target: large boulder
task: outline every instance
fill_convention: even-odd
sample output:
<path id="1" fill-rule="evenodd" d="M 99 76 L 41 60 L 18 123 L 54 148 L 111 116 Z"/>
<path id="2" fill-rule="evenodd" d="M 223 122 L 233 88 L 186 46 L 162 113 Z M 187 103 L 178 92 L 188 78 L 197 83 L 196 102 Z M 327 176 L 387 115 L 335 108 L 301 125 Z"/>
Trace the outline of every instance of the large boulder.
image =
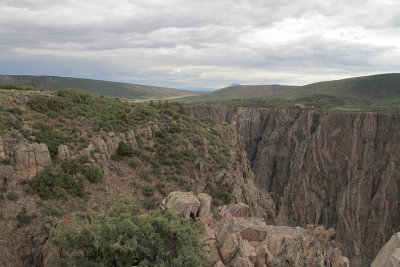
<path id="1" fill-rule="evenodd" d="M 161 210 L 164 211 L 168 210 L 173 212 L 180 217 L 190 219 L 188 218 L 195 219 L 197 216 L 200 205 L 200 200 L 191 192 L 185 192 L 173 191 L 161 202 L 160 207 Z"/>
<path id="2" fill-rule="evenodd" d="M 400 266 L 400 232 L 394 234 L 391 238 L 381 249 L 378 253 L 371 265 L 371 267 L 391 267 Z"/>

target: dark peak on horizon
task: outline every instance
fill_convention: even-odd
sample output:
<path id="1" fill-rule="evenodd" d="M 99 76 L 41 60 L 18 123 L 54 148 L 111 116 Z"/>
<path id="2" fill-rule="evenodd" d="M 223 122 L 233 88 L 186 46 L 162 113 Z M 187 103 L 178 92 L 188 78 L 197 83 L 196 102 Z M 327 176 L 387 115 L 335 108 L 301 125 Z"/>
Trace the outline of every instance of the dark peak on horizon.
<path id="1" fill-rule="evenodd" d="M 239 83 L 231 83 L 231 84 L 227 86 L 227 88 L 231 87 L 240 86 L 242 85 Z"/>

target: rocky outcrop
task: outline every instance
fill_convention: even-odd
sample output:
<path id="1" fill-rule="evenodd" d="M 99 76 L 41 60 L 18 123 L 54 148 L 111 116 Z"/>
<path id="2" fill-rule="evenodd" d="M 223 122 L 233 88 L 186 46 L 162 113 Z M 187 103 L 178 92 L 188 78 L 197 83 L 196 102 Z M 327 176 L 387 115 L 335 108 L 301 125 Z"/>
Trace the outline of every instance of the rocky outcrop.
<path id="1" fill-rule="evenodd" d="M 351 258 L 352 266 L 366 266 L 392 234 L 399 230 L 400 210 L 399 206 L 400 194 L 400 115 L 392 114 L 323 112 L 296 110 L 281 110 L 262 108 L 225 108 L 197 106 L 187 108 L 196 117 L 208 116 L 214 119 L 230 123 L 243 138 L 245 148 L 249 156 L 258 185 L 271 195 L 276 205 L 277 222 L 284 225 L 294 225 L 319 224 L 336 229 L 336 237 L 343 245 L 343 252 Z"/>
<path id="2" fill-rule="evenodd" d="M 255 184 L 255 178 L 250 166 L 246 153 L 243 149 L 243 138 L 237 134 L 231 126 L 225 123 L 225 124 L 216 125 L 212 130 L 224 140 L 226 145 L 232 148 L 229 155 L 229 164 L 224 168 L 219 169 L 214 172 L 213 182 L 232 189 L 232 198 L 237 202 L 246 203 L 250 208 L 250 213 L 254 216 L 263 217 L 271 221 L 275 220 L 274 204 L 269 194 L 259 190 Z M 101 138 L 96 138 L 82 153 L 93 156 L 99 165 L 107 166 L 106 159 L 109 158 L 117 152 L 120 142 L 128 142 L 135 148 L 139 139 L 145 144 L 150 144 L 153 140 L 155 133 L 158 129 L 156 125 L 140 128 L 123 133 L 103 133 Z M 195 192 L 203 192 L 207 191 L 209 185 L 206 179 L 202 174 L 203 163 L 201 158 L 195 163 L 199 171 L 198 176 L 187 177 L 188 182 Z M 202 139 L 201 142 L 206 155 L 210 145 L 207 140 Z M 182 145 L 182 149 L 193 149 L 192 145 L 189 141 L 187 144 Z M 100 157 L 100 155 L 96 155 L 95 150 L 99 150 L 106 158 Z"/>
<path id="3" fill-rule="evenodd" d="M 3 144 L 3 140 L 0 136 L 0 162 L 4 160 L 6 157 L 4 150 Z"/>
<path id="4" fill-rule="evenodd" d="M 194 218 L 187 214 L 194 214 L 193 210 L 197 208 L 199 203 L 205 194 L 201 194 L 196 197 L 192 192 L 172 192 L 163 202 L 161 206 L 162 210 L 170 210 L 175 212 L 179 216 L 186 218 L 196 219 L 197 218 L 203 221 L 205 225 L 205 234 L 202 241 L 209 245 L 211 249 L 208 254 L 208 266 L 212 267 L 225 266 L 297 266 L 344 266 L 348 266 L 348 262 L 347 258 L 343 257 L 339 249 L 323 244 L 317 240 L 316 236 L 311 233 L 307 230 L 300 228 L 267 225 L 262 218 L 248 217 L 248 206 L 239 203 L 222 206 L 217 208 L 207 216 L 203 216 L 202 213 L 198 213 Z M 208 195 L 207 199 L 212 199 Z M 194 201 L 197 198 L 199 202 Z"/>
<path id="5" fill-rule="evenodd" d="M 391 267 L 400 266 L 400 233 L 395 233 L 391 238 L 382 248 L 377 255 L 371 265 L 371 267 Z"/>
<path id="6" fill-rule="evenodd" d="M 65 160 L 70 158 L 70 154 L 69 151 L 68 146 L 64 145 L 60 145 L 58 148 L 57 158 L 61 160 Z"/>
<path id="7" fill-rule="evenodd" d="M 44 144 L 33 143 L 35 144 L 19 145 L 15 146 L 12 152 L 13 156 L 14 168 L 16 174 L 18 178 L 23 179 L 29 179 L 36 175 L 39 172 L 52 164 L 49 152 L 47 146 Z"/>

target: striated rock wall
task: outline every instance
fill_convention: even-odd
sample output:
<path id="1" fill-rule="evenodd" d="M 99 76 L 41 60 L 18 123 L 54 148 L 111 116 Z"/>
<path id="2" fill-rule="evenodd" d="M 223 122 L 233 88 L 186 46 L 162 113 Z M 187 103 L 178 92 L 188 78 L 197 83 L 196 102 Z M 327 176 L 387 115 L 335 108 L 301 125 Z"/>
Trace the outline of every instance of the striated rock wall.
<path id="1" fill-rule="evenodd" d="M 225 108 L 197 106 L 187 108 L 196 117 L 208 116 L 216 120 L 228 122 L 235 127 L 237 132 L 243 136 L 245 147 L 250 159 L 257 183 L 272 196 L 276 204 L 277 222 L 283 225 L 304 225 L 310 223 L 336 228 L 336 239 L 343 244 L 343 253 L 351 258 L 352 266 L 363 266 L 370 262 L 390 236 L 399 230 L 400 211 L 399 207 L 400 193 L 400 115 L 394 114 L 321 112 L 296 110 L 283 110 L 256 108 Z"/>

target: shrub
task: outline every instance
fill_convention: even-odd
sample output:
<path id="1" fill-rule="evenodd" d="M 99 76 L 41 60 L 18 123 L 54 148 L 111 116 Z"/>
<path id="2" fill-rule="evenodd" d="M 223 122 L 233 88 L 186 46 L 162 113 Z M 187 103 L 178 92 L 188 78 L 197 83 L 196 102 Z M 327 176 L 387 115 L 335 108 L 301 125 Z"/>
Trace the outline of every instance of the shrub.
<path id="1" fill-rule="evenodd" d="M 38 204 L 41 208 L 41 214 L 44 216 L 49 216 L 62 217 L 64 214 L 63 208 L 59 206 L 55 206 L 51 204 L 47 204 L 42 202 L 43 201 L 39 201 Z"/>
<path id="2" fill-rule="evenodd" d="M 157 202 L 158 204 L 159 199 L 155 197 L 154 197 L 150 199 L 149 199 L 144 202 L 144 205 L 145 209 L 150 210 L 154 210 L 157 206 Z"/>
<path id="3" fill-rule="evenodd" d="M 139 177 L 144 180 L 149 180 L 149 172 L 144 170 L 139 173 Z"/>
<path id="4" fill-rule="evenodd" d="M 30 183 L 30 188 L 35 192 L 43 199 L 48 199 L 53 198 L 66 200 L 68 197 L 68 193 L 77 196 L 82 197 L 84 193 L 83 186 L 83 182 L 81 178 L 77 179 L 73 179 L 73 175 L 77 174 L 83 171 L 83 164 L 87 163 L 88 157 L 85 155 L 76 159 L 65 161 L 58 167 L 44 169 L 43 171 L 32 179 Z"/>
<path id="5" fill-rule="evenodd" d="M 178 111 L 176 111 L 180 114 L 187 115 L 187 113 L 185 109 L 183 104 L 182 103 L 178 103 Z"/>
<path id="6" fill-rule="evenodd" d="M 133 199 L 124 197 L 120 202 L 104 213 L 95 213 L 90 224 L 79 226 L 77 222 L 58 230 L 54 239 L 55 244 L 67 252 L 68 257 L 63 260 L 67 266 L 170 266 L 178 267 L 189 266 L 196 267 L 205 266 L 206 262 L 205 251 L 205 246 L 198 241 L 204 229 L 200 220 L 190 224 L 187 220 L 180 218 L 169 212 L 162 214 L 154 212 L 146 216 L 137 215 L 134 211 Z"/>
<path id="7" fill-rule="evenodd" d="M 139 164 L 139 163 L 136 159 L 132 159 L 129 163 L 129 166 L 132 168 L 136 168 Z"/>
<path id="8" fill-rule="evenodd" d="M 172 123 L 169 128 L 169 132 L 172 133 L 178 133 L 182 132 L 182 130 L 180 126 L 175 123 Z"/>
<path id="9" fill-rule="evenodd" d="M 216 187 L 211 187 L 211 195 L 213 198 L 214 204 L 218 206 L 218 205 L 225 204 L 229 204 L 232 200 L 232 188 L 227 186 L 219 185 Z"/>
<path id="10" fill-rule="evenodd" d="M 88 169 L 86 173 L 86 176 L 90 182 L 95 183 L 102 181 L 102 180 L 104 177 L 104 175 L 102 171 L 98 165 L 96 164 L 92 164 Z"/>
<path id="11" fill-rule="evenodd" d="M 8 108 L 6 111 L 10 113 L 18 115 L 22 115 L 23 112 L 22 111 L 19 107 L 11 107 L 13 108 Z"/>
<path id="12" fill-rule="evenodd" d="M 155 190 L 155 187 L 151 185 L 146 185 L 142 187 L 142 191 L 144 195 L 148 197 L 153 195 Z"/>
<path id="13" fill-rule="evenodd" d="M 155 187 L 156 187 L 156 188 L 159 192 L 165 187 L 165 183 L 159 182 L 158 182 Z"/>
<path id="14" fill-rule="evenodd" d="M 11 193 L 10 191 L 7 195 L 7 198 L 12 201 L 17 201 L 19 197 L 20 196 L 16 193 L 11 191 Z"/>
<path id="15" fill-rule="evenodd" d="M 321 225 L 317 226 L 312 225 L 314 224 L 307 224 L 307 226 L 306 228 L 310 234 L 316 237 L 317 241 L 326 247 L 329 247 L 329 242 L 331 238 L 331 236 L 335 233 L 328 230 L 323 226 Z"/>
<path id="16" fill-rule="evenodd" d="M 131 156 L 133 152 L 133 150 L 130 144 L 126 142 L 120 142 L 117 153 L 118 153 L 119 156 Z"/>
<path id="17" fill-rule="evenodd" d="M 16 217 L 19 223 L 18 222 L 18 227 L 22 226 L 23 224 L 27 224 L 31 222 L 36 216 L 35 214 L 28 215 L 25 208 L 19 212 Z"/>
<path id="18" fill-rule="evenodd" d="M 5 123 L 1 121 L 0 122 L 0 133 L 5 132 L 9 130 L 9 126 Z"/>
<path id="19" fill-rule="evenodd" d="M 4 165 L 12 165 L 12 160 L 11 159 L 7 157 L 8 158 L 4 158 L 2 162 L 3 162 Z"/>

